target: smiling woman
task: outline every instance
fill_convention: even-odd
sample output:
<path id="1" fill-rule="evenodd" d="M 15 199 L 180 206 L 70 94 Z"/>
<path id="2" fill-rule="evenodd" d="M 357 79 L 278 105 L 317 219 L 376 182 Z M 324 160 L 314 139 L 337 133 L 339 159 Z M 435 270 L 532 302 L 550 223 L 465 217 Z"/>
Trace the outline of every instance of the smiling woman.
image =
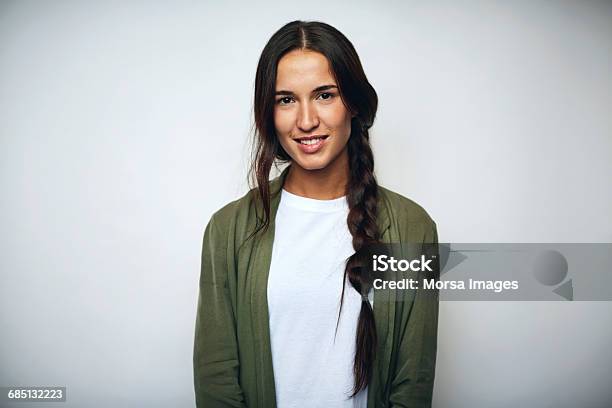
<path id="1" fill-rule="evenodd" d="M 417 290 L 400 300 L 394 292 L 373 290 L 372 281 L 356 252 L 373 243 L 437 243 L 436 225 L 424 210 L 413 201 L 379 186 L 374 175 L 374 161 L 368 135 L 378 106 L 377 94 L 367 79 L 353 45 L 341 32 L 326 23 L 293 21 L 275 33 L 264 48 L 257 67 L 254 106 L 256 133 L 253 167 L 257 187 L 215 213 L 205 230 L 194 348 L 194 380 L 198 407 L 423 407 L 431 405 L 436 355 L 438 292 L 429 290 L 428 296 Z M 275 163 L 290 163 L 278 178 L 270 180 L 270 170 Z"/>

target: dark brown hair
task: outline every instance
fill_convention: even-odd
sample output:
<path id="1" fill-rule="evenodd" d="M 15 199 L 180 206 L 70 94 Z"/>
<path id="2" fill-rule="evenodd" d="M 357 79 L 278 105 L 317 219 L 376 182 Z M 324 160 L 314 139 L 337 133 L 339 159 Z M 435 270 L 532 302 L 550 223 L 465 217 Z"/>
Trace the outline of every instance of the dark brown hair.
<path id="1" fill-rule="evenodd" d="M 372 284 L 356 253 L 367 245 L 379 241 L 379 231 L 376 223 L 378 186 L 374 174 L 374 163 L 368 132 L 374 121 L 378 102 L 377 94 L 367 79 L 357 54 L 351 42 L 339 31 L 330 25 L 320 22 L 293 21 L 285 25 L 272 36 L 262 51 L 257 68 L 255 83 L 254 112 L 256 130 L 255 135 L 251 173 L 257 184 L 257 197 L 264 210 L 255 232 L 267 229 L 270 223 L 270 198 L 269 177 L 272 166 L 280 162 L 291 161 L 290 157 L 280 144 L 275 130 L 274 119 L 275 88 L 278 62 L 287 53 L 296 49 L 306 49 L 322 53 L 329 62 L 338 86 L 343 103 L 354 116 L 351 122 L 351 132 L 348 144 L 350 175 L 346 193 L 349 209 L 347 224 L 352 237 L 352 245 L 356 252 L 347 259 L 343 283 L 348 278 L 354 289 L 362 295 L 362 302 L 357 327 L 353 396 L 368 385 L 372 375 L 377 341 L 373 310 L 366 297 Z M 341 314 L 344 295 L 343 285 L 340 307 Z"/>

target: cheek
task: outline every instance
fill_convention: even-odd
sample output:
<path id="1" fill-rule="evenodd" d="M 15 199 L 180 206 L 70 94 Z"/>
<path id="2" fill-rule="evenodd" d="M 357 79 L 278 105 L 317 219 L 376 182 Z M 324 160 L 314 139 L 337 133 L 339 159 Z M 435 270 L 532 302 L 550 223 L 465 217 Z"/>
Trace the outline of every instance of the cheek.
<path id="1" fill-rule="evenodd" d="M 293 128 L 294 119 L 292 113 L 289 111 L 276 109 L 274 115 L 274 123 L 276 131 L 279 136 L 287 136 Z"/>
<path id="2" fill-rule="evenodd" d="M 347 110 L 341 102 L 340 104 L 327 112 L 325 120 L 328 126 L 334 130 L 340 135 L 347 138 L 350 136 L 351 126 L 351 115 Z"/>

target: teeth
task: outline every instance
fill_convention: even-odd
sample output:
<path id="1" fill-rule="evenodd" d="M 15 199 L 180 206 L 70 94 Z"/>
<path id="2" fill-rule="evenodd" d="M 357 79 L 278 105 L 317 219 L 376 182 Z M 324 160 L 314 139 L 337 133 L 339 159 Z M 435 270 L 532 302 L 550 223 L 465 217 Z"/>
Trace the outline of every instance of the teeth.
<path id="1" fill-rule="evenodd" d="M 312 145 L 317 143 L 323 139 L 321 138 L 314 138 L 316 139 L 302 140 L 298 141 L 302 144 L 308 145 Z"/>

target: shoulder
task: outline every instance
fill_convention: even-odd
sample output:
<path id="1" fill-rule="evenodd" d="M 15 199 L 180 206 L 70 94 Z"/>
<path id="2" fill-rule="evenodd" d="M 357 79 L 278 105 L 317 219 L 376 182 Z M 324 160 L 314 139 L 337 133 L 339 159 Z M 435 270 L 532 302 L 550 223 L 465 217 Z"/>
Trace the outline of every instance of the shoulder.
<path id="1" fill-rule="evenodd" d="M 380 195 L 383 201 L 396 216 L 400 217 L 406 221 L 414 223 L 434 223 L 433 219 L 423 207 L 414 201 L 398 193 L 383 187 L 379 187 Z"/>
<path id="2" fill-rule="evenodd" d="M 212 214 L 207 228 L 213 228 L 217 231 L 225 235 L 232 231 L 236 232 L 248 228 L 248 224 L 256 220 L 256 216 L 255 199 L 256 189 L 251 189 L 243 196 L 226 204 Z"/>
<path id="3" fill-rule="evenodd" d="M 437 230 L 436 223 L 427 211 L 420 205 L 414 201 L 398 193 L 383 187 L 379 186 L 379 211 L 381 215 L 386 218 L 388 223 L 398 229 L 401 238 L 412 240 L 417 240 L 421 239 L 430 240 L 437 236 Z"/>
<path id="4" fill-rule="evenodd" d="M 223 206 L 213 214 L 206 229 L 211 229 L 211 225 L 216 230 L 223 233 L 229 238 L 234 238 L 235 242 L 242 241 L 247 237 L 252 235 L 257 229 L 261 222 L 264 214 L 263 204 L 259 198 L 258 188 L 253 188 L 241 197 Z M 273 206 L 278 203 L 280 195 L 280 189 L 284 177 L 287 173 L 287 168 L 281 174 L 269 182 L 270 205 Z"/>
<path id="5" fill-rule="evenodd" d="M 214 212 L 210 219 L 222 224 L 238 216 L 242 213 L 249 210 L 254 204 L 253 198 L 256 191 L 255 189 L 250 189 L 246 194 L 241 197 L 226 204 L 222 207 Z"/>

